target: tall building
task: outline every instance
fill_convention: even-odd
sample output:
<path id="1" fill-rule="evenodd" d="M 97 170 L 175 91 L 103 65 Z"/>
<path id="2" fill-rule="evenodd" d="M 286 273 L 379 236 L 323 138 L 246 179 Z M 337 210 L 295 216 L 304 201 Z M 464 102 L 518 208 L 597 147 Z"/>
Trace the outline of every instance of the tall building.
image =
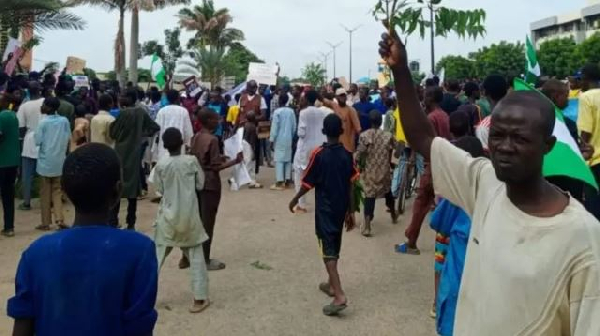
<path id="1" fill-rule="evenodd" d="M 555 38 L 565 38 L 572 37 L 576 43 L 580 43 L 588 37 L 600 31 L 600 0 L 587 0 L 587 6 L 578 11 L 549 17 L 530 23 L 531 37 L 537 48 L 544 41 Z"/>

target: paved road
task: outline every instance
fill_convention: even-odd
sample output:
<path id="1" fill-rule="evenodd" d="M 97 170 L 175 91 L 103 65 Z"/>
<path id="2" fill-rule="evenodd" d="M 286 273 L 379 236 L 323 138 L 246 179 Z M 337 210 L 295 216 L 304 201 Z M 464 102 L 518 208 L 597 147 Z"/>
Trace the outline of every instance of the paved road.
<path id="1" fill-rule="evenodd" d="M 293 190 L 277 192 L 266 190 L 244 190 L 234 193 L 224 189 L 213 247 L 213 256 L 227 262 L 227 270 L 210 273 L 210 295 L 213 305 L 200 315 L 188 314 L 187 309 L 191 302 L 188 272 L 177 269 L 178 253 L 171 254 L 161 274 L 157 306 L 159 317 L 155 335 L 278 335 L 435 335 L 434 321 L 428 316 L 433 294 L 433 232 L 425 225 L 423 230 L 420 256 L 403 256 L 393 253 L 393 245 L 401 239 L 410 214 L 401 217 L 400 224 L 393 225 L 384 211 L 383 200 L 378 202 L 374 227 L 374 237 L 367 239 L 361 236 L 358 230 L 345 234 L 340 265 L 342 281 L 349 300 L 349 307 L 341 318 L 329 318 L 322 315 L 321 307 L 329 301 L 317 288 L 318 283 L 327 278 L 318 251 L 314 231 L 313 214 L 295 215 L 288 213 L 287 204 L 293 195 Z M 13 321 L 6 316 L 6 301 L 14 292 L 14 274 L 19 257 L 24 248 L 41 234 L 33 229 L 39 222 L 39 207 L 35 202 L 33 211 L 16 213 L 16 238 L 0 238 L 0 335 L 9 335 Z M 139 230 L 151 236 L 156 206 L 145 199 L 138 206 Z M 260 181 L 267 186 L 273 182 L 274 170 L 263 170 Z M 260 270 L 250 265 L 256 261 L 269 265 L 271 270 Z M 67 219 L 73 218 L 73 209 L 67 206 Z"/>

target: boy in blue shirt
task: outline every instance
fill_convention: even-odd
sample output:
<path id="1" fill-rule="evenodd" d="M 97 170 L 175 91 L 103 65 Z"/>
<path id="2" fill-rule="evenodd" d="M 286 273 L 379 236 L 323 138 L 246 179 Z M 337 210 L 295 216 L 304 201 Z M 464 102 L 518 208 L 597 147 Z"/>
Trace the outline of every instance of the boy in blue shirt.
<path id="1" fill-rule="evenodd" d="M 304 176 L 302 180 L 302 186 L 289 205 L 289 210 L 293 212 L 300 198 L 313 188 L 315 188 L 316 201 L 315 218 L 316 233 L 324 262 L 329 278 L 328 282 L 319 284 L 319 289 L 329 296 L 334 298 L 332 303 L 323 307 L 323 313 L 328 316 L 338 315 L 347 305 L 347 299 L 342 288 L 337 266 L 341 245 L 342 234 L 345 222 L 347 231 L 352 230 L 355 226 L 352 203 L 353 182 L 358 179 L 359 175 L 351 155 L 338 140 L 343 131 L 342 126 L 342 120 L 335 114 L 330 114 L 323 121 L 323 134 L 327 136 L 327 142 L 313 152 Z"/>
<path id="2" fill-rule="evenodd" d="M 36 169 L 41 178 L 40 203 L 41 201 L 41 225 L 37 226 L 36 229 L 46 231 L 51 228 L 52 220 L 52 210 L 54 210 L 55 220 L 60 229 L 64 229 L 69 227 L 64 223 L 64 218 L 62 206 L 61 175 L 69 141 L 71 136 L 70 124 L 67 118 L 57 114 L 57 111 L 60 106 L 60 102 L 57 98 L 51 97 L 45 99 L 41 109 L 42 114 L 46 116 L 40 122 L 35 133 L 35 143 L 39 148 L 38 160 Z"/>
<path id="3" fill-rule="evenodd" d="M 108 225 L 109 212 L 120 197 L 122 185 L 120 164 L 116 153 L 106 145 L 93 143 L 81 147 L 69 155 L 64 164 L 61 185 L 75 207 L 75 220 L 72 228 L 44 236 L 32 243 L 22 254 L 15 280 L 15 296 L 8 301 L 7 314 L 15 320 L 13 335 L 62 336 L 78 335 L 151 336 L 157 317 L 154 308 L 157 290 L 157 261 L 154 243 L 147 237 L 133 231 L 119 230 Z"/>

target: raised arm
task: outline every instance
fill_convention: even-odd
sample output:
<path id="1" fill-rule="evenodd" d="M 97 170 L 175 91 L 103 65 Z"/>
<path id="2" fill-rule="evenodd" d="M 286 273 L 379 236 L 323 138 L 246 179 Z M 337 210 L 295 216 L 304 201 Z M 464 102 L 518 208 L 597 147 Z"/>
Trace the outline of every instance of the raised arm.
<path id="1" fill-rule="evenodd" d="M 406 48 L 393 30 L 391 33 L 386 33 L 382 34 L 382 39 L 379 44 L 379 52 L 381 56 L 388 64 L 394 77 L 395 89 L 398 99 L 398 105 L 401 112 L 401 121 L 408 143 L 428 160 L 431 152 L 431 146 L 435 133 L 425 114 L 421 109 L 419 101 L 413 82 L 411 73 L 408 66 Z"/>

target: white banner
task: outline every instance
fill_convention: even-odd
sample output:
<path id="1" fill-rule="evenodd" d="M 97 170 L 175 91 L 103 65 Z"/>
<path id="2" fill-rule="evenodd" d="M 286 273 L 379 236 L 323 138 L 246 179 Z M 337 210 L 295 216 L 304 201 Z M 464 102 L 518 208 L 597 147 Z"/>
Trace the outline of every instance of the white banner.
<path id="1" fill-rule="evenodd" d="M 254 63 L 250 62 L 248 69 L 249 73 L 247 79 L 248 81 L 255 80 L 258 84 L 271 85 L 277 85 L 277 75 L 279 71 L 279 65 L 272 65 L 261 63 Z"/>

